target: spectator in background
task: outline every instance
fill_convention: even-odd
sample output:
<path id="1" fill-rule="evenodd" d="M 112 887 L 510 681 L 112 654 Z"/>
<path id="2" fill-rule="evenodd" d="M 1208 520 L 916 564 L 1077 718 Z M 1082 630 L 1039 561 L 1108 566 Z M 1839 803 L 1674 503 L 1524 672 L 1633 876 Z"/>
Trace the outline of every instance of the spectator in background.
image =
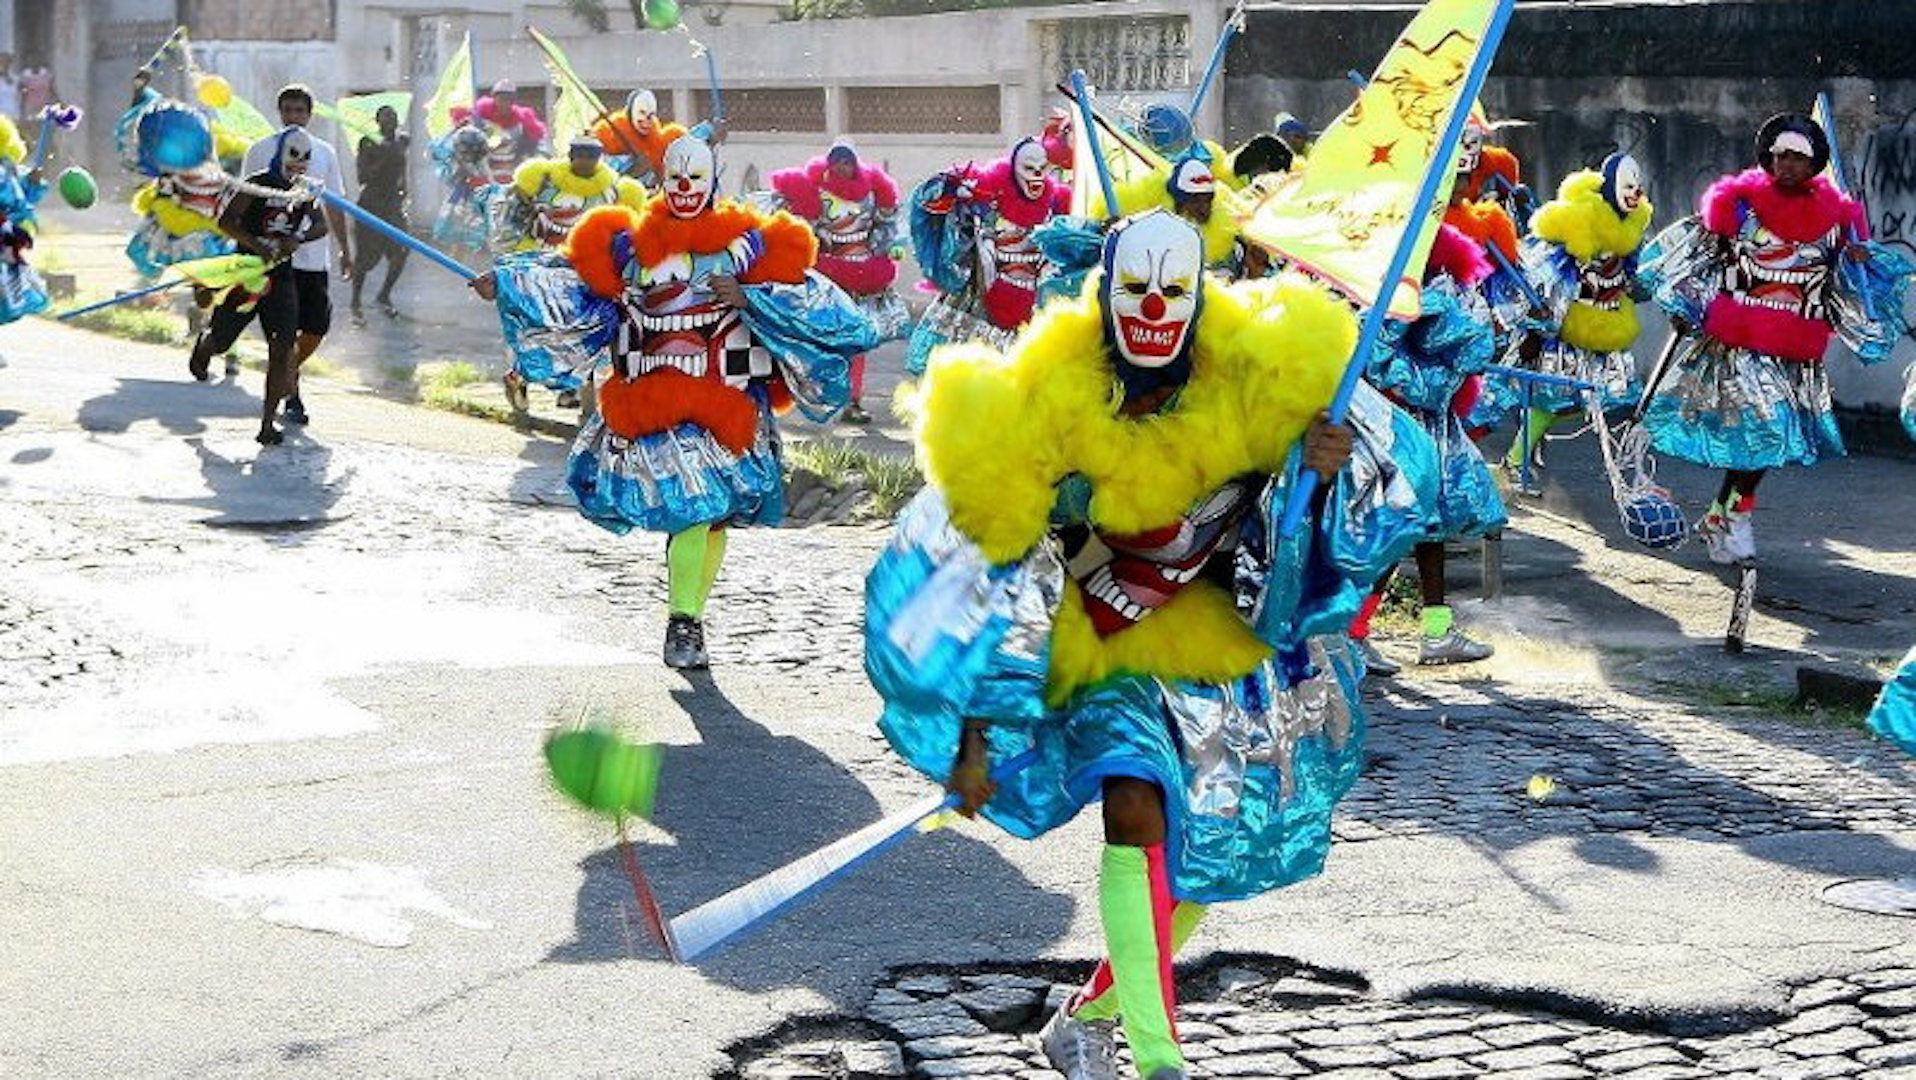
<path id="1" fill-rule="evenodd" d="M 17 121 L 21 116 L 21 92 L 20 83 L 12 68 L 14 58 L 12 52 L 0 52 L 0 114 Z"/>
<path id="2" fill-rule="evenodd" d="M 410 145 L 409 135 L 400 132 L 398 114 L 391 106 L 381 106 L 374 116 L 379 129 L 378 138 L 365 137 L 357 144 L 356 173 L 362 186 L 358 201 L 360 206 L 401 231 L 409 229 L 405 208 L 407 193 L 407 156 Z M 362 223 L 357 226 L 357 257 L 352 283 L 351 314 L 355 324 L 364 324 L 360 298 L 367 274 L 383 259 L 386 263 L 386 272 L 375 302 L 389 319 L 399 316 L 391 297 L 392 288 L 407 259 L 408 249 Z"/>

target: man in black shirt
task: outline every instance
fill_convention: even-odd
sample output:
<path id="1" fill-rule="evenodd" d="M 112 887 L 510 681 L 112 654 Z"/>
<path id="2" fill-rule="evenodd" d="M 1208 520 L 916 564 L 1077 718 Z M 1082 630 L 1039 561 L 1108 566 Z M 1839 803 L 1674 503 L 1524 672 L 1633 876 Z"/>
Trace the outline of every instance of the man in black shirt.
<path id="1" fill-rule="evenodd" d="M 269 168 L 252 175 L 231 193 L 218 221 L 222 229 L 243 251 L 263 257 L 269 265 L 264 291 L 255 295 L 236 286 L 214 311 L 195 344 L 189 362 L 189 370 L 200 382 L 209 379 L 211 358 L 227 351 L 255 315 L 268 344 L 268 371 L 261 426 L 256 438 L 262 445 L 278 445 L 284 438 L 273 422 L 280 402 L 296 390 L 296 342 L 300 329 L 301 298 L 289 259 L 301 244 L 327 235 L 327 222 L 311 189 L 298 183 L 306 174 L 313 154 L 310 139 L 301 128 L 288 128 L 281 133 Z M 287 197 L 265 196 L 258 189 L 287 190 Z"/>
<path id="2" fill-rule="evenodd" d="M 399 117 L 391 106 L 381 106 L 374 115 L 379 128 L 379 139 L 365 138 L 358 143 L 355 169 L 362 185 L 359 206 L 402 231 L 409 229 L 406 215 L 408 135 L 398 132 Z M 407 248 L 383 236 L 362 222 L 357 225 L 357 257 L 352 284 L 351 314 L 356 324 L 363 324 L 360 297 L 368 272 L 384 258 L 388 268 L 375 302 L 390 319 L 398 315 L 390 294 L 409 254 Z"/>

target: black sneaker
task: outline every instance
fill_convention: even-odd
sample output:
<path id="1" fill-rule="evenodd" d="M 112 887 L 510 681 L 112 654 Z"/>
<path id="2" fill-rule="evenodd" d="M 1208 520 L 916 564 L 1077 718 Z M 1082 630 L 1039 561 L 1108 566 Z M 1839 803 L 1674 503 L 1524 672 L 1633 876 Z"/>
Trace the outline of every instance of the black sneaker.
<path id="1" fill-rule="evenodd" d="M 237 355 L 230 353 L 225 355 L 224 368 L 225 375 L 230 378 L 237 377 L 241 371 L 241 361 Z"/>
<path id="2" fill-rule="evenodd" d="M 206 382 L 210 380 L 210 359 L 195 354 L 189 357 L 189 372 L 194 379 L 200 382 Z"/>
<path id="3" fill-rule="evenodd" d="M 663 660 L 667 667 L 681 670 L 704 669 L 708 667 L 708 659 L 703 638 L 702 625 L 699 620 L 686 615 L 674 614 L 669 619 L 664 642 Z"/>
<path id="4" fill-rule="evenodd" d="M 298 395 L 292 395 L 285 400 L 282 415 L 286 422 L 302 426 L 309 424 L 309 417 L 303 403 Z"/>
<path id="5" fill-rule="evenodd" d="M 555 406 L 564 409 L 578 408 L 581 403 L 581 397 L 578 390 L 560 390 L 555 397 Z"/>

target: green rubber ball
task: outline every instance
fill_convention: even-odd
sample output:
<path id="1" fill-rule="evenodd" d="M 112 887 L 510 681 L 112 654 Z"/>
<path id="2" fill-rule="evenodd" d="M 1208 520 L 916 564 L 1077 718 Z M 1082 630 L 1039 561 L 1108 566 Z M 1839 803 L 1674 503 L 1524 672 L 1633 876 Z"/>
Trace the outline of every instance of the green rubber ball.
<path id="1" fill-rule="evenodd" d="M 655 30 L 669 30 L 679 26 L 681 19 L 679 0 L 644 0 L 642 9 L 645 22 L 648 27 Z"/>
<path id="2" fill-rule="evenodd" d="M 561 791 L 585 807 L 609 815 L 629 814 L 646 819 L 652 814 L 662 758 L 657 747 L 635 743 L 603 728 L 585 727 L 554 732 L 545 743 L 545 755 L 554 783 Z"/>
<path id="3" fill-rule="evenodd" d="M 95 203 L 98 193 L 97 186 L 91 175 L 83 167 L 71 166 L 62 171 L 57 178 L 57 188 L 64 201 L 74 209 L 87 209 Z"/>

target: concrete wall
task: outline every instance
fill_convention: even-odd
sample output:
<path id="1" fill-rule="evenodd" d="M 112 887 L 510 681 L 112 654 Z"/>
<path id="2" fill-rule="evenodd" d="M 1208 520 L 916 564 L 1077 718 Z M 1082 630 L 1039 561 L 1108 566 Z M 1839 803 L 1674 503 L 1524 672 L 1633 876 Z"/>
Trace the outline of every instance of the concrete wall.
<path id="1" fill-rule="evenodd" d="M 1880 235 L 1916 250 L 1916 40 L 1916 2 L 1880 0 L 1768 0 L 1713 3 L 1586 3 L 1526 3 L 1519 7 L 1501 48 L 1483 99 L 1491 116 L 1526 121 L 1500 136 L 1523 160 L 1525 180 L 1547 198 L 1562 177 L 1620 148 L 1635 154 L 1647 168 L 1658 229 L 1693 211 L 1697 198 L 1715 177 L 1754 164 L 1753 133 L 1766 117 L 1782 110 L 1807 112 L 1819 90 L 1832 94 L 1840 142 Z M 1234 139 L 1262 129 L 1276 109 L 1287 109 L 1314 126 L 1329 123 L 1352 100 L 1347 68 L 1367 75 L 1411 16 L 1412 9 L 1348 11 L 1281 2 L 1260 8 L 1227 60 L 1225 125 Z M 1830 367 L 1839 397 L 1845 404 L 1893 404 L 1916 345 L 1907 341 L 1894 362 L 1871 369 L 1840 359 Z M 1639 351 L 1653 356 L 1658 340 Z"/>

